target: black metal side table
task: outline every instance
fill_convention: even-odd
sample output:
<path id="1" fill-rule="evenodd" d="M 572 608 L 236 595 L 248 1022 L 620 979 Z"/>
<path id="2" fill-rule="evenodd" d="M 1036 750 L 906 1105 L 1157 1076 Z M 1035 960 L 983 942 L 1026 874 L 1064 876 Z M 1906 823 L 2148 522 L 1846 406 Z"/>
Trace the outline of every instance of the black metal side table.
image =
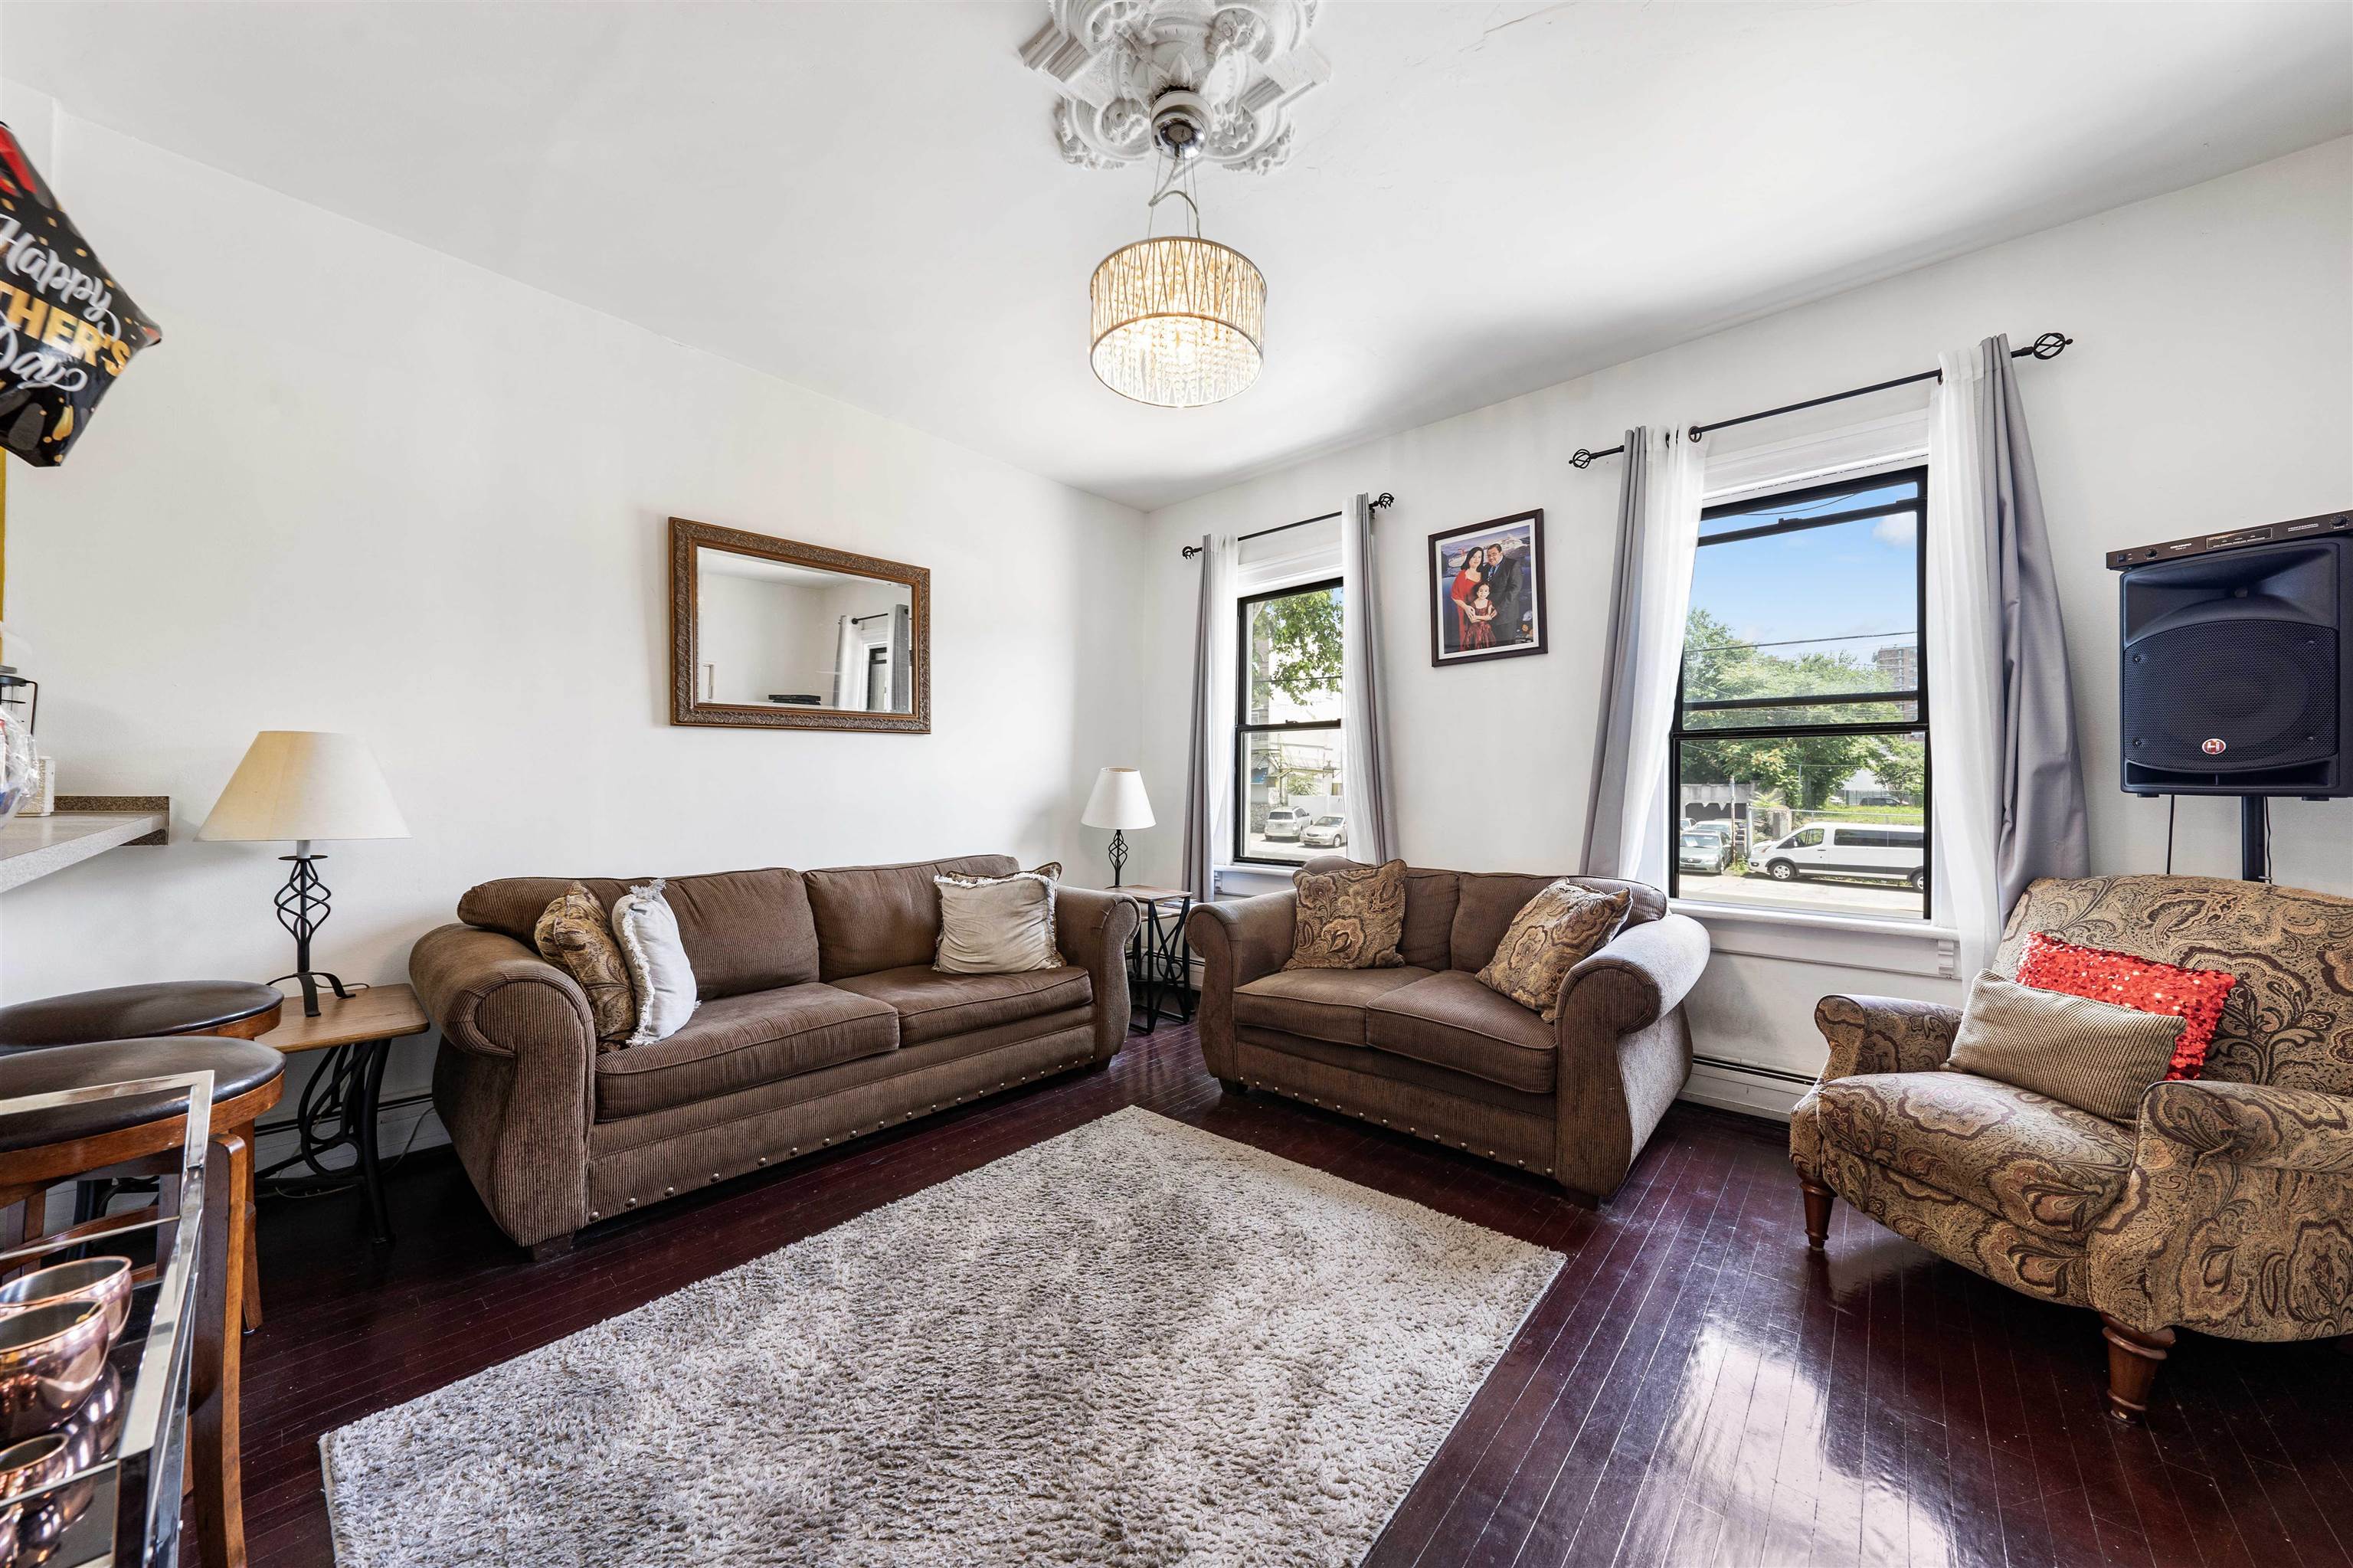
<path id="1" fill-rule="evenodd" d="M 294 1130 L 300 1141 L 296 1152 L 257 1172 L 257 1181 L 273 1191 L 301 1192 L 349 1183 L 355 1171 L 365 1192 L 375 1243 L 386 1245 L 392 1239 L 383 1189 L 378 1146 L 381 1082 L 391 1044 L 396 1040 L 425 1032 L 431 1025 L 409 984 L 372 985 L 345 996 L 322 995 L 318 1018 L 290 1009 L 279 1025 L 259 1039 L 290 1055 L 319 1049 L 327 1053 L 301 1091 L 293 1120 L 258 1130 Z M 339 1167 L 324 1165 L 320 1156 L 345 1147 L 353 1151 L 353 1164 Z M 285 1174 L 297 1166 L 307 1167 L 307 1173 Z"/>
<path id="2" fill-rule="evenodd" d="M 1184 930 L 1194 895 L 1187 890 L 1153 886 L 1121 886 L 1105 891 L 1128 898 L 1139 907 L 1139 926 L 1130 943 L 1128 968 L 1134 1006 L 1145 1015 L 1140 1032 L 1150 1034 L 1165 1016 L 1189 1023 L 1193 1012 L 1189 944 Z M 1172 994 L 1176 1012 L 1169 1012 Z"/>

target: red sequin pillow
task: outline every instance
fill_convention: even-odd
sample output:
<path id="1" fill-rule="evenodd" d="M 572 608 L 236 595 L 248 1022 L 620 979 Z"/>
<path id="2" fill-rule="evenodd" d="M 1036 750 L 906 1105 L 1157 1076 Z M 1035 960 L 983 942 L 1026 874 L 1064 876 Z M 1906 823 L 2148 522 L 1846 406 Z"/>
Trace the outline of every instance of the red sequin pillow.
<path id="1" fill-rule="evenodd" d="M 2167 1075 L 2170 1080 L 2198 1077 L 2236 977 L 2228 970 L 2187 969 L 2107 950 L 2074 946 L 2042 933 L 2029 934 L 2016 980 L 2022 985 L 2116 1004 L 2146 1012 L 2181 1017 L 2185 1021 Z"/>

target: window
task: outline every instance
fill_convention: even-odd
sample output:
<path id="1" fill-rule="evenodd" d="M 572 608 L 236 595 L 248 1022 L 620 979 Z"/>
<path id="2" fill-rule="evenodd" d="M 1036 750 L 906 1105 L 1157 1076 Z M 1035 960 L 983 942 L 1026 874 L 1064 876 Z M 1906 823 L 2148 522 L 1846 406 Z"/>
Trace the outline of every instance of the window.
<path id="1" fill-rule="evenodd" d="M 1911 469 L 1738 501 L 1705 510 L 1698 539 L 1672 756 L 1679 851 L 1669 868 L 1672 895 L 1719 904 L 1917 919 L 1928 916 L 1932 853 L 1927 756 L 1928 681 L 1922 652 L 1926 470 Z M 1729 832 L 1732 855 L 1722 866 L 1681 836 L 1714 823 Z"/>
<path id="2" fill-rule="evenodd" d="M 1335 577 L 1243 598 L 1239 601 L 1240 683 L 1234 750 L 1238 773 L 1233 851 L 1236 862 L 1293 865 L 1346 847 L 1342 782 L 1342 583 Z"/>

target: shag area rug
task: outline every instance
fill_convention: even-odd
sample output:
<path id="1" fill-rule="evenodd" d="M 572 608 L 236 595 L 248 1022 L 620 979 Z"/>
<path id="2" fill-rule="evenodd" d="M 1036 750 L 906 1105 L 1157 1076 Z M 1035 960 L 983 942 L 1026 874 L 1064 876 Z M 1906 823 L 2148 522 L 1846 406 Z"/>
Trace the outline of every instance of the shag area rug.
<path id="1" fill-rule="evenodd" d="M 636 1567 L 981 1568 L 1020 1563 L 1126 1568 L 1354 1564 L 1367 1549 L 1559 1266 L 1561 1255 L 1131 1107 L 332 1434 L 322 1440 L 338 1562 L 346 1568 Z"/>

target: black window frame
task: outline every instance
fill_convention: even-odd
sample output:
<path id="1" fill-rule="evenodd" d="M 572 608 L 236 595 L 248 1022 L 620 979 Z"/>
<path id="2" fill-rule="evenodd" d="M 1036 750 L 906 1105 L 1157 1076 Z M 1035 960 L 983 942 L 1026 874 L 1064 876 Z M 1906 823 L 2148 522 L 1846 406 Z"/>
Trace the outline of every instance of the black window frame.
<path id="1" fill-rule="evenodd" d="M 1250 709 L 1250 629 L 1251 607 L 1272 600 L 1344 588 L 1345 577 L 1338 576 L 1298 583 L 1237 599 L 1235 724 L 1234 728 L 1234 783 L 1236 787 L 1232 825 L 1231 863 L 1295 869 L 1304 862 L 1244 854 L 1249 805 L 1245 768 L 1250 736 L 1260 734 L 1342 730 L 1344 720 L 1250 723 L 1248 719 Z"/>
<path id="2" fill-rule="evenodd" d="M 1876 471 L 1855 478 L 1753 493 L 1702 510 L 1701 521 L 1753 513 L 1771 505 L 1792 507 L 1910 482 L 1917 487 L 1915 502 L 1874 505 L 1778 521 L 1698 538 L 1696 548 L 1801 532 L 1907 511 L 1915 513 L 1915 680 L 1905 691 L 1824 694 L 1811 696 L 1775 696 L 1686 702 L 1679 667 L 1675 714 L 1670 732 L 1668 810 L 1672 842 L 1678 843 L 1682 824 L 1683 747 L 1685 742 L 1743 738 L 1794 738 L 1841 735 L 1918 735 L 1923 744 L 1921 800 L 1923 850 L 1920 920 L 1930 921 L 1934 915 L 1935 838 L 1926 579 L 1929 471 L 1925 464 Z M 1690 714 L 1845 706 L 1867 703 L 1910 703 L 1914 718 L 1811 725 L 1690 726 Z M 1679 856 L 1668 854 L 1668 896 L 1681 899 Z M 1749 848 L 1758 842 L 1751 821 Z M 1746 902 L 1725 907 L 1751 908 Z"/>

